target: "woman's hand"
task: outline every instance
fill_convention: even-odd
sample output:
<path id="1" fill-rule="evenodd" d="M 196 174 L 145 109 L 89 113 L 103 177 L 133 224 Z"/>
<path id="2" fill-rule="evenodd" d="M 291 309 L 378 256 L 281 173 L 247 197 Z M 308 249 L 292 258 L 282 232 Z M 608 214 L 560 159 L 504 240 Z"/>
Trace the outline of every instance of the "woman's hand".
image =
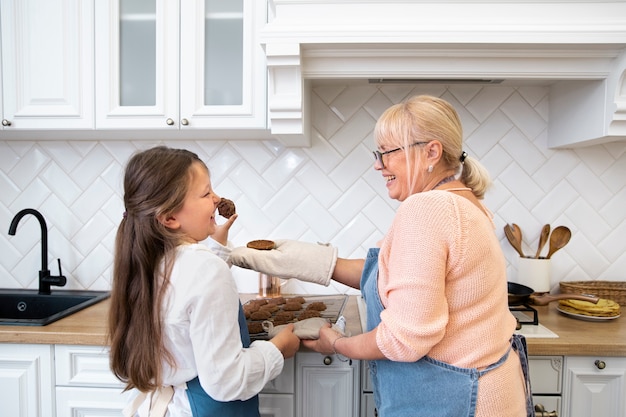
<path id="1" fill-rule="evenodd" d="M 294 333 L 294 324 L 290 323 L 281 331 L 273 338 L 270 341 L 280 350 L 283 355 L 285 359 L 293 357 L 299 349 L 300 345 L 300 340 Z"/>
<path id="2" fill-rule="evenodd" d="M 228 236 L 229 230 L 238 216 L 238 214 L 233 214 L 224 224 L 218 225 L 216 227 L 215 233 L 209 236 L 217 242 L 226 247 L 228 240 Z"/>
<path id="3" fill-rule="evenodd" d="M 319 335 L 320 335 L 319 339 L 311 340 L 303 340 L 302 342 L 304 346 L 317 352 L 324 354 L 334 354 L 336 353 L 334 349 L 333 344 L 337 339 L 345 337 L 345 336 L 338 332 L 332 329 L 330 322 L 320 329 Z"/>

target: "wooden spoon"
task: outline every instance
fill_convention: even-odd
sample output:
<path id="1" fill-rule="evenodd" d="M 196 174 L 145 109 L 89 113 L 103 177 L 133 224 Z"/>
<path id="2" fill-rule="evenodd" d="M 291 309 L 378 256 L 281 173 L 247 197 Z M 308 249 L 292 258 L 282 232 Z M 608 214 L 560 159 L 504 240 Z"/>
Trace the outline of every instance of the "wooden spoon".
<path id="1" fill-rule="evenodd" d="M 550 236 L 549 247 L 549 251 L 547 257 L 549 260 L 553 254 L 558 250 L 564 247 L 569 241 L 571 237 L 571 233 L 570 229 L 564 226 L 559 226 L 555 228 Z"/>
<path id="2" fill-rule="evenodd" d="M 543 227 L 540 234 L 537 252 L 536 253 L 535 258 L 538 259 L 543 248 L 547 242 L 549 237 L 551 228 L 549 224 L 547 224 L 543 226 Z"/>
<path id="3" fill-rule="evenodd" d="M 521 241 L 517 240 L 516 236 L 515 236 L 513 228 L 508 224 L 507 223 L 504 227 L 504 232 L 507 239 L 511 245 L 518 253 L 521 257 L 525 256 L 521 247 Z"/>
<path id="4" fill-rule="evenodd" d="M 517 224 L 513 223 L 511 224 L 513 231 L 513 233 L 517 242 L 519 242 L 519 247 L 522 252 L 523 252 L 522 246 L 523 244 L 522 233 L 521 229 Z M 526 256 L 522 254 L 521 256 L 525 257 Z"/>

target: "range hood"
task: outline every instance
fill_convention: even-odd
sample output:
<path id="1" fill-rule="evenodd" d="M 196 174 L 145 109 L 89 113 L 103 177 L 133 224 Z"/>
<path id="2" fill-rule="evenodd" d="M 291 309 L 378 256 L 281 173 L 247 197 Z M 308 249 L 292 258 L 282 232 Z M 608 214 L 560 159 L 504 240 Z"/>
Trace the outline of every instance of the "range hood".
<path id="1" fill-rule="evenodd" d="M 532 84 L 549 86 L 550 94 L 548 145 L 552 148 L 563 148 L 626 140 L 626 1 L 546 1 L 482 0 L 433 1 L 269 0 L 268 22 L 259 35 L 267 58 L 269 82 L 268 89 L 268 112 L 272 135 L 291 145 L 310 146 L 308 96 L 312 83 L 337 81 L 391 83 L 473 83 Z"/>

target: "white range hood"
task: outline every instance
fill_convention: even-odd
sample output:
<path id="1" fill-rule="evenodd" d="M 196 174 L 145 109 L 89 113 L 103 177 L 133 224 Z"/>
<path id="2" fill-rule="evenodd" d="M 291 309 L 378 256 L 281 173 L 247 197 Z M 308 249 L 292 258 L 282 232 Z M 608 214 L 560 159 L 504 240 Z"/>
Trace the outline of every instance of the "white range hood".
<path id="1" fill-rule="evenodd" d="M 272 134 L 291 145 L 309 146 L 308 97 L 311 82 L 337 80 L 355 82 L 484 82 L 545 85 L 550 87 L 550 113 L 548 141 L 550 147 L 573 147 L 622 140 L 626 140 L 626 1 L 506 1 L 430 1 L 270 0 L 269 21 L 262 31 L 261 40 L 266 52 L 269 78 L 268 97 L 269 120 Z"/>

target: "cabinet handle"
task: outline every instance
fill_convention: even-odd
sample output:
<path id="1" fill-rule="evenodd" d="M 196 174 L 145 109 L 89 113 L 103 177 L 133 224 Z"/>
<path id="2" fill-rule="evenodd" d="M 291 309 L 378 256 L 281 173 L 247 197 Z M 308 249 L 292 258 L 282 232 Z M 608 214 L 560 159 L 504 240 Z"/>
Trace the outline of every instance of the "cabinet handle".
<path id="1" fill-rule="evenodd" d="M 597 368 L 601 370 L 602 370 L 606 368 L 606 363 L 604 361 L 600 360 L 596 360 L 594 363 Z"/>
<path id="2" fill-rule="evenodd" d="M 182 119 L 181 120 L 181 125 L 185 126 L 189 125 L 189 121 L 185 118 L 184 118 Z"/>
<path id="3" fill-rule="evenodd" d="M 558 417 L 558 413 L 555 411 L 550 412 L 546 411 L 545 412 L 545 407 L 541 404 L 535 404 L 535 417 Z"/>
<path id="4" fill-rule="evenodd" d="M 332 357 L 330 356 L 325 356 L 323 360 L 323 363 L 326 365 L 331 365 L 333 361 Z"/>
<path id="5" fill-rule="evenodd" d="M 11 126 L 11 122 L 9 120 L 5 119 L 3 119 L 2 122 L 2 126 Z"/>
<path id="6" fill-rule="evenodd" d="M 169 118 L 167 119 L 166 120 L 166 124 L 170 126 L 174 125 L 174 120 L 170 118 Z"/>

